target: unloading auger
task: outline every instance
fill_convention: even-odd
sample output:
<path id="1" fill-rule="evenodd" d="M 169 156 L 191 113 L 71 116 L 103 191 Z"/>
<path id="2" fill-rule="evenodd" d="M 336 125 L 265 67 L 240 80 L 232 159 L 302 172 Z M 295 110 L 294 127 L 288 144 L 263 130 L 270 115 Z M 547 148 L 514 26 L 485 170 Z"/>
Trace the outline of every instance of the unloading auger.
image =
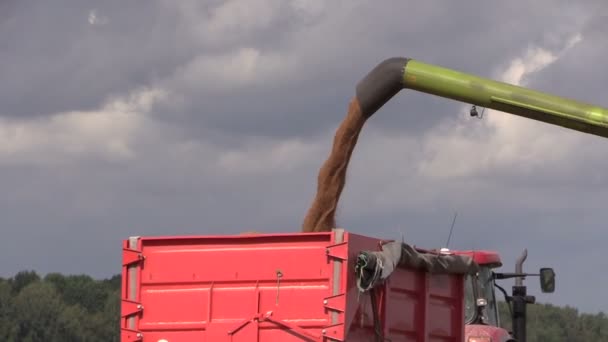
<path id="1" fill-rule="evenodd" d="M 317 192 L 311 206 L 306 214 L 302 227 L 303 232 L 329 231 L 336 226 L 335 215 L 341 193 L 345 184 L 348 165 L 359 136 L 365 122 L 397 93 L 404 89 L 409 89 L 421 92 L 492 109 L 602 137 L 608 137 L 608 109 L 574 100 L 549 94 L 515 85 L 488 79 L 403 57 L 385 59 L 366 75 L 356 86 L 356 94 L 350 103 L 348 113 L 336 132 L 331 153 L 319 171 Z M 472 114 L 476 113 L 476 107 L 472 107 Z"/>
<path id="2" fill-rule="evenodd" d="M 363 114 L 368 117 L 372 115 L 402 89 L 409 89 L 504 112 L 602 137 L 608 137 L 608 109 L 574 100 L 506 83 L 488 79 L 408 58 L 399 57 L 387 59 L 379 64 L 360 81 L 356 88 L 356 98 Z"/>

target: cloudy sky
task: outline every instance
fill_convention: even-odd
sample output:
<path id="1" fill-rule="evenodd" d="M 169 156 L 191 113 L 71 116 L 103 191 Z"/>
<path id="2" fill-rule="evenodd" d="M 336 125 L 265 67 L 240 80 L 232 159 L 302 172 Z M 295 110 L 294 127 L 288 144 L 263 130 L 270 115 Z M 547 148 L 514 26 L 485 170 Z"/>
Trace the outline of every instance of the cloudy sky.
<path id="1" fill-rule="evenodd" d="M 120 272 L 121 240 L 132 235 L 165 235 L 297 231 L 315 192 L 317 171 L 328 154 L 333 133 L 344 116 L 356 82 L 385 57 L 404 56 L 577 99 L 608 107 L 605 55 L 608 51 L 608 6 L 603 0 L 574 2 L 553 0 L 494 2 L 414 1 L 310 0 L 52 1 L 0 1 L 0 212 L 3 238 L 0 242 L 0 277 L 25 269 L 109 276 Z M 431 248 L 445 246 L 453 213 L 459 212 L 451 248 L 497 249 L 502 255 L 507 272 L 523 249 L 529 248 L 528 271 L 551 265 L 559 275 L 556 294 L 540 295 L 536 278 L 526 282 L 541 301 L 575 306 L 589 312 L 608 311 L 608 304 L 597 300 L 608 284 L 605 259 L 608 188 L 608 140 L 488 110 L 482 120 L 468 118 L 468 105 L 405 90 L 367 122 L 354 155 L 338 217 L 339 225 L 355 232 L 386 238 L 405 238 L 413 244 Z"/>

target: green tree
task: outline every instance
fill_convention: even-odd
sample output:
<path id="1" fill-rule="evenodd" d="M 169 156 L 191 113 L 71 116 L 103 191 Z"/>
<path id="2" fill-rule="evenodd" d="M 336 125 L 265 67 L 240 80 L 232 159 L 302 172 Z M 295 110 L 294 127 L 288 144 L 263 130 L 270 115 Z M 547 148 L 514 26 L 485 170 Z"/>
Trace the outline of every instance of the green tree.
<path id="1" fill-rule="evenodd" d="M 21 289 L 14 302 L 15 308 L 16 330 L 17 328 L 16 340 L 25 342 L 54 341 L 57 334 L 57 324 L 58 318 L 63 310 L 63 305 L 53 286 L 47 283 L 39 282 L 33 282 Z"/>
<path id="2" fill-rule="evenodd" d="M 604 313 L 595 314 L 581 314 L 576 308 L 570 307 L 559 307 L 549 304 L 535 304 L 527 306 L 527 341 L 532 342 L 569 342 L 608 341 L 608 319 Z M 499 303 L 500 314 L 502 319 L 501 326 L 509 331 L 512 327 L 508 307 L 505 303 Z"/>
<path id="3" fill-rule="evenodd" d="M 64 302 L 68 305 L 79 305 L 89 312 L 94 313 L 102 310 L 108 294 L 106 285 L 102 282 L 97 281 L 86 275 L 77 275 L 65 276 L 55 273 L 46 276 L 45 281 L 52 283 L 58 291 Z"/>
<path id="4" fill-rule="evenodd" d="M 9 280 L 10 285 L 11 283 L 13 293 L 16 294 L 20 292 L 24 288 L 30 284 L 30 283 L 39 281 L 40 279 L 39 275 L 34 271 L 22 271 L 17 273 L 13 278 Z"/>
<path id="5" fill-rule="evenodd" d="M 4 280 L 0 280 L 0 341 L 8 341 L 12 340 L 15 333 L 16 335 L 14 316 L 14 308 L 12 294 L 12 288 L 8 281 Z"/>

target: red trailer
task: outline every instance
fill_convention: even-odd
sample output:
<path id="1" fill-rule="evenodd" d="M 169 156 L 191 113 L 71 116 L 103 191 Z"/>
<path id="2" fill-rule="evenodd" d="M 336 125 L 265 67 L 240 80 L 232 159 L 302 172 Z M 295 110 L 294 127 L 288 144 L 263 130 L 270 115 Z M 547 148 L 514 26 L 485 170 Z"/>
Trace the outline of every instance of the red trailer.
<path id="1" fill-rule="evenodd" d="M 337 341 L 450 341 L 464 341 L 464 275 L 477 265 L 467 256 L 446 256 L 422 251 L 400 243 L 398 249 L 388 250 L 384 241 L 337 229 L 327 233 L 262 234 L 258 235 L 163 237 L 134 237 L 124 241 L 123 254 L 121 341 L 163 342 L 226 341 L 242 342 Z M 393 261 L 385 256 L 399 254 Z"/>

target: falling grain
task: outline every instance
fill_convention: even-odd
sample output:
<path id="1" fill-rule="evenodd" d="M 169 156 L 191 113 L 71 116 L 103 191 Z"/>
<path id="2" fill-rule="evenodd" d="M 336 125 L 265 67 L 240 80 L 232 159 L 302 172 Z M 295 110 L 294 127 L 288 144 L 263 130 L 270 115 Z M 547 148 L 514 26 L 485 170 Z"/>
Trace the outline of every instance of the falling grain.
<path id="1" fill-rule="evenodd" d="M 319 172 L 318 179 L 317 192 L 312 204 L 307 213 L 303 223 L 302 232 L 327 232 L 336 227 L 335 215 L 340 196 L 345 184 L 347 169 L 351 156 L 363 126 L 368 117 L 363 116 L 357 99 L 353 98 L 350 103 L 347 115 L 336 131 L 331 152 L 328 158 L 322 166 Z"/>

